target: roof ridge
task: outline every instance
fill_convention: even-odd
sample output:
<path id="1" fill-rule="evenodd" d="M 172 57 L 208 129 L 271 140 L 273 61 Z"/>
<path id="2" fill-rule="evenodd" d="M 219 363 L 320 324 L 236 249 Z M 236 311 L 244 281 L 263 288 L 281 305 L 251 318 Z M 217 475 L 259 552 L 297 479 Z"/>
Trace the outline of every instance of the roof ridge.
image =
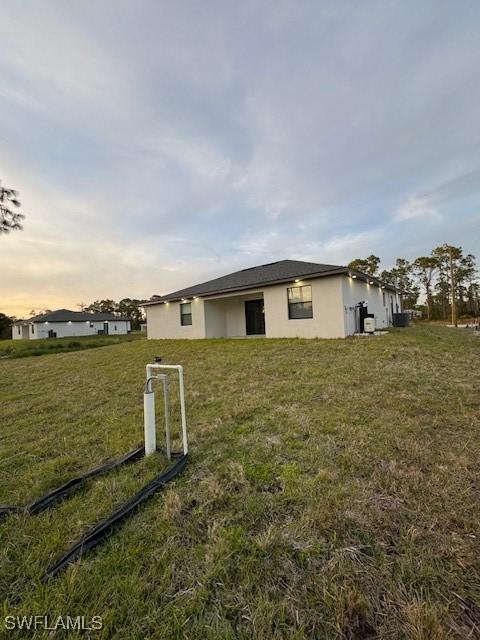
<path id="1" fill-rule="evenodd" d="M 256 266 L 243 269 L 239 270 L 238 272 L 234 272 L 234 273 L 238 273 L 248 271 L 255 269 L 273 265 L 276 264 L 278 264 L 282 262 L 286 262 L 290 261 L 286 259 L 286 260 L 277 261 Z"/>

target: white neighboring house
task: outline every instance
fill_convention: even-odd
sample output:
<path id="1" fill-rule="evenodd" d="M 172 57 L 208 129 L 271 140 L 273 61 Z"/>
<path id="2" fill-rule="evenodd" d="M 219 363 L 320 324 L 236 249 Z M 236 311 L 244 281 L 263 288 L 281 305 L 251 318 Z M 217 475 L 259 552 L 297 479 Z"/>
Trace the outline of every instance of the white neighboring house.
<path id="1" fill-rule="evenodd" d="M 12 339 L 33 339 L 89 336 L 101 334 L 120 335 L 127 334 L 130 330 L 130 321 L 124 318 L 120 318 L 108 313 L 97 313 L 77 312 L 64 309 L 54 311 L 36 316 L 24 321 L 18 321 L 12 325 Z"/>
<path id="2" fill-rule="evenodd" d="M 416 309 L 405 309 L 404 312 L 408 315 L 410 320 L 418 319 L 422 319 L 423 315 L 423 311 Z"/>
<path id="3" fill-rule="evenodd" d="M 363 332 L 363 322 L 367 314 L 374 316 L 376 329 L 385 329 L 393 323 L 393 315 L 402 311 L 401 294 L 392 285 L 348 267 L 289 260 L 284 260 L 240 271 L 159 297 L 145 304 L 148 338 L 201 338 L 259 336 L 271 337 L 340 338 Z"/>

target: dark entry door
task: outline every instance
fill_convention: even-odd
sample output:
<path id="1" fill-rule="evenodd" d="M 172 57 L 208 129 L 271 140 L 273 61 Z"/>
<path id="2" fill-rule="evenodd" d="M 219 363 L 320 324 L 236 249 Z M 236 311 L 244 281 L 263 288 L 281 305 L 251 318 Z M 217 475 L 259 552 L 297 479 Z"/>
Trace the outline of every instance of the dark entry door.
<path id="1" fill-rule="evenodd" d="M 108 321 L 105 321 L 104 324 L 104 334 L 108 335 L 109 333 L 109 325 Z"/>
<path id="2" fill-rule="evenodd" d="M 359 325 L 358 329 L 360 333 L 364 333 L 364 321 L 367 316 L 368 318 L 368 308 L 361 303 L 359 307 L 358 306 L 359 320 Z"/>
<path id="3" fill-rule="evenodd" d="M 259 300 L 251 300 L 245 301 L 246 332 L 247 335 L 265 335 L 264 303 L 263 298 Z"/>

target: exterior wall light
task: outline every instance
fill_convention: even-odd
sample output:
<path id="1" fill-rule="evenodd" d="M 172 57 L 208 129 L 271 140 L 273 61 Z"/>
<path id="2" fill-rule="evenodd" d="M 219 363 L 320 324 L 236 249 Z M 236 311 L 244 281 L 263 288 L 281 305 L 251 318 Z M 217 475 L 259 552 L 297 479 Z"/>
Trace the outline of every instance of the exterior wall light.
<path id="1" fill-rule="evenodd" d="M 357 275 L 351 275 L 352 279 L 356 279 L 357 277 Z"/>

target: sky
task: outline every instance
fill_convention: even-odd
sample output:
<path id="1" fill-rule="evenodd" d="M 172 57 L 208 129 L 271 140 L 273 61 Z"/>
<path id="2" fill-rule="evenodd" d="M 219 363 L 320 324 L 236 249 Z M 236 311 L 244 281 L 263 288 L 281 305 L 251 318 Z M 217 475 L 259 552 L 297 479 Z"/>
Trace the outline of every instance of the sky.
<path id="1" fill-rule="evenodd" d="M 0 235 L 0 312 L 23 317 L 44 309 L 69 308 L 101 298 L 147 298 L 241 269 L 286 258 L 337 264 L 375 253 L 388 268 L 398 256 L 412 259 L 447 241 L 480 256 L 480 4 L 478 0 L 320 1 L 218 1 L 102 0 L 97 1 L 2 0 L 0 28 L 0 181 L 18 190 L 25 214 L 24 231 Z"/>

